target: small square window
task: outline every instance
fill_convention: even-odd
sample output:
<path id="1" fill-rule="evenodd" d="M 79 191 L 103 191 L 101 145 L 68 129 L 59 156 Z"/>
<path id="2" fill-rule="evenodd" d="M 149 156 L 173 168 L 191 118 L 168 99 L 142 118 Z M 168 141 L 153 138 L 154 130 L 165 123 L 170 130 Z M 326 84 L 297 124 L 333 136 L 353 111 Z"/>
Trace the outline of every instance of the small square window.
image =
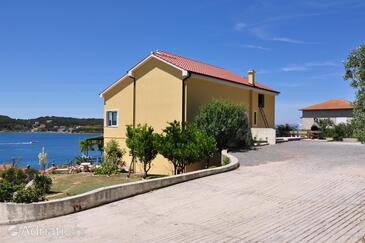
<path id="1" fill-rule="evenodd" d="M 106 116 L 106 123 L 107 127 L 117 127 L 118 121 L 117 123 L 118 118 L 118 114 L 117 111 L 107 111 Z"/>
<path id="2" fill-rule="evenodd" d="M 258 97 L 258 105 L 260 108 L 264 108 L 265 104 L 265 98 L 264 94 L 259 94 Z"/>

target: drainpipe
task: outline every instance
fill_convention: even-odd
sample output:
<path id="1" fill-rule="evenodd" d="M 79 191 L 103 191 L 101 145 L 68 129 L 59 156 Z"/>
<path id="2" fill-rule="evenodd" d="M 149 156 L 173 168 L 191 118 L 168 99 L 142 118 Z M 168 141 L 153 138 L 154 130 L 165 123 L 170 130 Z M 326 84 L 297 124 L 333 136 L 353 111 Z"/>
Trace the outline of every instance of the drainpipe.
<path id="1" fill-rule="evenodd" d="M 135 128 L 136 124 L 136 80 L 131 71 L 128 71 L 128 76 L 133 79 L 133 112 L 132 117 L 133 115 L 132 121 L 133 119 L 132 124 L 133 128 Z M 135 171 L 135 163 L 136 165 L 135 157 L 132 157 L 132 159 L 129 170 L 128 175 L 129 178 L 133 170 L 133 174 Z"/>
<path id="2" fill-rule="evenodd" d="M 136 80 L 131 71 L 128 71 L 128 76 L 133 79 L 133 119 L 132 123 L 134 129 L 136 125 Z"/>
<path id="3" fill-rule="evenodd" d="M 186 98 L 186 88 L 185 90 L 186 86 L 186 80 L 191 77 L 191 73 L 186 71 L 186 73 L 183 72 L 183 76 L 186 78 L 183 78 L 182 83 L 182 124 L 184 125 L 186 121 L 185 122 L 186 118 L 186 114 L 185 116 L 186 110 L 186 104 L 185 106 Z"/>

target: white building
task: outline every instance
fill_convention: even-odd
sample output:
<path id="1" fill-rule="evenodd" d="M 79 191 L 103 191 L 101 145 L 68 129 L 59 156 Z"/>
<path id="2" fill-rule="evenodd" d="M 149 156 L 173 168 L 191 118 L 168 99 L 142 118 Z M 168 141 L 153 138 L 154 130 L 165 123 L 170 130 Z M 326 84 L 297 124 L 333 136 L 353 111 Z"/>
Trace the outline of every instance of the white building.
<path id="1" fill-rule="evenodd" d="M 353 108 L 352 103 L 346 100 L 342 99 L 331 99 L 321 103 L 302 108 L 300 111 L 302 111 L 301 124 L 302 122 L 301 129 L 311 129 L 312 125 L 317 121 L 321 119 L 331 119 L 336 125 L 340 123 L 347 123 L 352 119 L 353 115 Z"/>

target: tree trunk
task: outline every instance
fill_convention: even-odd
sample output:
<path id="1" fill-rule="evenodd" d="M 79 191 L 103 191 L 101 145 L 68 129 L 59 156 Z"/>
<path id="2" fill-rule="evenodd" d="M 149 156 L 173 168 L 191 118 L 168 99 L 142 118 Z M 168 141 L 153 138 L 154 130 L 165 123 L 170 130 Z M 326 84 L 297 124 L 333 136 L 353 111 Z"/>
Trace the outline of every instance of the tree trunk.
<path id="1" fill-rule="evenodd" d="M 208 157 L 206 163 L 206 169 L 208 169 L 210 165 L 210 157 Z"/>
<path id="2" fill-rule="evenodd" d="M 132 157 L 132 160 L 129 167 L 128 176 L 127 177 L 129 178 L 133 170 L 134 173 L 133 166 L 135 162 L 135 157 Z"/>

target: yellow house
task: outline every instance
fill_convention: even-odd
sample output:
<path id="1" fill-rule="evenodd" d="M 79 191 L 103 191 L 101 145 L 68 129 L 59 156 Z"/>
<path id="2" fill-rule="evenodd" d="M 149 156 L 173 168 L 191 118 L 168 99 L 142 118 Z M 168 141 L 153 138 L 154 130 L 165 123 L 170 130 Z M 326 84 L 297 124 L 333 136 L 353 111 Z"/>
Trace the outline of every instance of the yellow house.
<path id="1" fill-rule="evenodd" d="M 272 143 L 275 139 L 275 98 L 278 92 L 256 81 L 254 70 L 250 70 L 247 77 L 240 76 L 226 69 L 163 51 L 155 51 L 134 66 L 122 77 L 102 92 L 100 96 L 104 98 L 104 112 L 105 116 L 104 139 L 105 143 L 113 139 L 119 142 L 120 146 L 128 151 L 125 142 L 127 125 L 148 124 L 154 127 L 156 132 L 160 132 L 166 127 L 167 123 L 174 120 L 190 122 L 201 106 L 215 98 L 228 100 L 232 102 L 244 105 L 247 111 L 252 129 L 253 136 L 259 139 L 265 139 Z M 172 174 L 173 170 L 172 164 L 160 155 L 154 160 L 150 173 L 163 174 Z M 137 164 L 137 171 L 141 170 Z M 126 162 L 130 163 L 129 157 Z"/>

